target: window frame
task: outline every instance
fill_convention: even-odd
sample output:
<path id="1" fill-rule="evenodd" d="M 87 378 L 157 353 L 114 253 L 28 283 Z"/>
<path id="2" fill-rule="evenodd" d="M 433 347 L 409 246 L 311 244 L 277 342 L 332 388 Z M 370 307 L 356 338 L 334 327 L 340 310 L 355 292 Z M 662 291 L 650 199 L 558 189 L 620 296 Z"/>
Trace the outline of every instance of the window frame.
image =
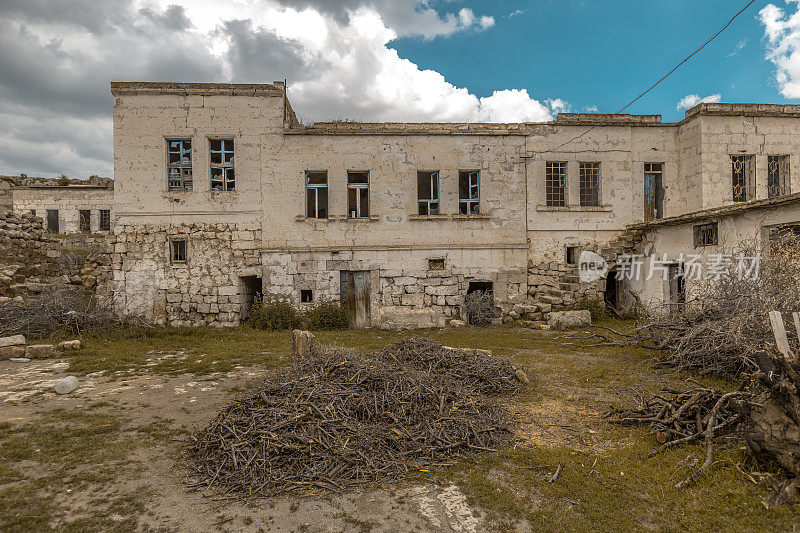
<path id="1" fill-rule="evenodd" d="M 371 181 L 371 175 L 369 170 L 347 170 L 347 215 L 348 219 L 369 219 L 371 215 L 371 193 L 370 189 Z M 367 183 L 350 183 L 351 176 L 356 174 L 366 174 L 367 179 Z M 355 190 L 356 205 L 355 208 L 356 216 L 351 216 L 351 210 L 349 194 L 351 190 Z M 366 214 L 363 213 L 361 198 L 361 190 L 367 190 L 367 201 Z"/>
<path id="2" fill-rule="evenodd" d="M 329 205 L 330 196 L 329 187 L 329 176 L 327 170 L 306 170 L 304 174 L 306 195 L 305 200 L 305 218 L 310 219 L 328 219 L 330 214 Z M 324 217 L 319 216 L 319 191 L 324 188 L 327 194 L 325 210 L 326 212 Z M 309 175 L 314 174 L 325 174 L 325 184 L 313 184 L 309 183 Z M 309 196 L 312 192 L 314 193 L 315 211 L 314 216 L 311 216 L 308 210 Z"/>
<path id="3" fill-rule="evenodd" d="M 755 198 L 756 168 L 756 156 L 753 154 L 734 154 L 730 155 L 731 161 L 732 197 L 732 201 L 738 203 L 750 201 Z M 743 160 L 745 165 L 739 172 L 743 178 L 737 181 L 737 172 L 736 168 L 737 160 Z M 737 195 L 737 188 L 743 188 L 743 195 Z"/>
<path id="4" fill-rule="evenodd" d="M 440 189 L 440 171 L 417 171 L 417 197 L 418 215 L 424 216 L 437 215 L 441 214 Z M 424 198 L 421 196 L 420 181 L 424 174 L 428 174 L 430 189 L 430 198 Z M 431 207 L 435 204 L 435 210 Z M 423 214 L 423 206 L 425 211 Z"/>
<path id="5" fill-rule="evenodd" d="M 480 170 L 460 170 L 458 187 L 459 193 L 459 215 L 481 215 L 481 193 L 480 180 L 481 182 Z M 468 198 L 462 198 L 461 193 L 461 180 L 463 175 L 467 175 L 467 182 Z M 472 192 L 473 188 L 477 189 L 477 195 L 473 196 Z M 462 205 L 466 205 L 466 211 L 462 211 Z M 473 176 L 476 182 L 473 185 Z M 476 207 L 473 212 L 472 206 Z"/>
<path id="6" fill-rule="evenodd" d="M 767 155 L 767 184 L 768 198 L 773 198 L 790 194 L 791 192 L 791 175 L 790 156 L 786 154 L 776 155 Z"/>
<path id="7" fill-rule="evenodd" d="M 167 240 L 169 241 L 168 248 L 170 264 L 173 265 L 184 265 L 188 264 L 188 237 L 171 237 Z M 183 259 L 175 259 L 176 251 L 175 246 L 178 242 L 183 244 Z"/>
<path id="8" fill-rule="evenodd" d="M 79 219 L 79 232 L 87 233 L 91 233 L 91 210 L 87 209 L 78 209 Z"/>
<path id="9" fill-rule="evenodd" d="M 231 137 L 217 138 L 208 138 L 209 154 L 209 186 L 211 191 L 218 192 L 231 192 L 236 190 L 235 167 L 235 139 Z M 213 159 L 215 154 L 220 154 L 220 163 L 214 163 Z M 214 150 L 212 144 L 215 142 L 220 142 L 220 150 Z M 214 188 L 213 181 L 219 181 L 222 188 Z M 215 179 L 214 172 L 217 169 L 221 171 L 220 177 Z M 231 154 L 231 158 L 230 162 L 225 162 L 227 152 Z M 226 148 L 226 143 L 230 143 L 231 149 Z M 229 171 L 233 177 L 228 177 Z"/>
<path id="10" fill-rule="evenodd" d="M 693 226 L 693 243 L 695 248 L 711 246 L 718 246 L 719 240 L 718 222 L 710 222 L 708 223 L 699 224 Z"/>
<path id="11" fill-rule="evenodd" d="M 193 192 L 193 173 L 192 138 L 165 138 L 166 149 L 167 187 L 168 192 Z M 178 163 L 170 163 L 171 143 L 180 143 L 179 148 L 180 159 Z M 179 177 L 177 180 L 172 178 L 172 170 L 177 168 Z M 188 165 L 184 160 L 184 154 L 188 154 Z M 188 143 L 188 148 L 183 147 L 185 143 Z M 188 170 L 188 179 L 187 179 L 185 171 Z M 176 186 L 173 182 L 179 182 Z"/>
<path id="12" fill-rule="evenodd" d="M 582 207 L 599 207 L 602 205 L 601 198 L 601 184 L 602 166 L 600 161 L 590 161 L 588 162 L 579 162 L 579 205 Z M 593 185 L 592 181 L 593 179 L 597 180 Z"/>
<path id="13" fill-rule="evenodd" d="M 567 161 L 545 161 L 545 205 L 549 207 L 565 207 L 568 205 L 567 200 Z M 559 167 L 562 172 L 558 176 L 554 173 Z M 556 178 L 558 178 L 559 184 L 555 184 Z"/>
<path id="14" fill-rule="evenodd" d="M 98 227 L 99 231 L 111 231 L 111 209 L 100 209 L 98 217 Z"/>

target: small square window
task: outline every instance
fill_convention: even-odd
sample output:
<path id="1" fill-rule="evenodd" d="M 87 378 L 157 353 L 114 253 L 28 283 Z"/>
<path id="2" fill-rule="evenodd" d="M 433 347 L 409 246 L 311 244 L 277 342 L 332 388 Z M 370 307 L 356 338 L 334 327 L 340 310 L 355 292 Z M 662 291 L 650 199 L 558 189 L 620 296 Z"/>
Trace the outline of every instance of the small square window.
<path id="1" fill-rule="evenodd" d="M 171 239 L 170 242 L 170 257 L 171 263 L 185 263 L 187 260 L 187 239 Z"/>
<path id="2" fill-rule="evenodd" d="M 578 247 L 574 246 L 566 246 L 566 264 L 573 265 L 577 264 L 578 260 L 579 250 L 578 252 Z"/>
<path id="3" fill-rule="evenodd" d="M 445 258 L 433 258 L 428 260 L 428 270 L 444 270 L 445 266 Z"/>
<path id="4" fill-rule="evenodd" d="M 313 302 L 313 291 L 310 289 L 302 289 L 300 292 L 300 297 L 301 303 L 309 303 Z"/>
<path id="5" fill-rule="evenodd" d="M 707 224 L 697 225 L 693 227 L 693 238 L 695 247 L 713 246 L 718 245 L 718 224 L 716 222 Z"/>

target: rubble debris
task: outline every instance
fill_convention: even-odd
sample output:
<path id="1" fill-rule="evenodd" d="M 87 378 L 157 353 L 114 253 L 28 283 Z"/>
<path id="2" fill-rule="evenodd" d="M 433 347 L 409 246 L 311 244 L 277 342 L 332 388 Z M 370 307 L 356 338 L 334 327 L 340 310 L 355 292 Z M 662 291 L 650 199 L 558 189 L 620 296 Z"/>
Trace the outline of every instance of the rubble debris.
<path id="1" fill-rule="evenodd" d="M 508 412 L 497 400 L 497 395 L 517 393 L 521 386 L 511 361 L 465 349 L 448 349 L 426 338 L 402 340 L 372 354 L 356 354 L 336 349 L 315 347 L 307 357 L 295 360 L 290 368 L 269 375 L 263 386 L 228 406 L 205 428 L 195 434 L 188 453 L 197 480 L 192 486 L 203 486 L 240 497 L 265 496 L 294 491 L 339 491 L 372 482 L 396 480 L 426 470 L 451 464 L 456 457 L 492 451 L 513 441 Z"/>
<path id="2" fill-rule="evenodd" d="M 77 340 L 64 341 L 58 344 L 57 346 L 59 350 L 68 351 L 75 350 L 79 350 L 81 347 L 81 341 L 76 339 Z"/>
<path id="3" fill-rule="evenodd" d="M 68 376 L 58 380 L 53 386 L 56 393 L 62 395 L 68 394 L 72 392 L 78 388 L 78 379 L 74 376 Z"/>
<path id="4" fill-rule="evenodd" d="M 549 313 L 547 322 L 551 327 L 562 328 L 570 328 L 588 326 L 592 324 L 591 314 L 589 310 L 571 310 L 569 311 L 554 311 Z"/>

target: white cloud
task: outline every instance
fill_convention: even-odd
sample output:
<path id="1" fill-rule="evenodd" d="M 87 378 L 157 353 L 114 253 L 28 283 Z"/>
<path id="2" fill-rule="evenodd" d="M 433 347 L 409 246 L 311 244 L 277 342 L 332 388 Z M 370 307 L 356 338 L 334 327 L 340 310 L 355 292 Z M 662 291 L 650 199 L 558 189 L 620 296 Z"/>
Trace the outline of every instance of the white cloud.
<path id="1" fill-rule="evenodd" d="M 721 94 L 718 93 L 702 97 L 696 94 L 690 94 L 681 99 L 677 106 L 677 110 L 682 110 L 689 109 L 701 103 L 716 103 L 721 101 Z"/>
<path id="2" fill-rule="evenodd" d="M 388 46 L 399 35 L 415 35 L 424 39 L 439 38 L 457 32 L 481 31 L 494 26 L 494 18 L 465 9 L 441 13 L 416 0 L 229 0 L 222 9 L 218 0 L 194 0 L 183 7 L 172 4 L 186 0 L 132 0 L 121 8 L 118 0 L 81 0 L 96 16 L 66 18 L 49 4 L 10 0 L 12 8 L 0 6 L 0 19 L 7 21 L 0 42 L 0 118 L 12 126 L 0 133 L 3 143 L 26 157 L 12 157 L 7 149 L 0 153 L 0 172 L 98 174 L 111 175 L 111 99 L 107 82 L 114 80 L 267 82 L 288 77 L 293 107 L 306 122 L 344 117 L 364 121 L 484 121 L 507 122 L 552 120 L 554 114 L 570 109 L 562 99 L 536 100 L 527 89 L 502 89 L 482 98 L 452 84 L 435 70 L 423 70 Z"/>
<path id="3" fill-rule="evenodd" d="M 599 109 L 597 105 L 591 105 L 589 106 L 584 106 L 582 110 L 585 113 L 598 113 Z"/>
<path id="4" fill-rule="evenodd" d="M 521 15 L 527 12 L 529 10 L 525 9 L 516 9 L 515 11 L 511 12 L 507 15 L 507 18 L 512 18 L 516 16 Z"/>
<path id="5" fill-rule="evenodd" d="M 748 40 L 744 39 L 739 41 L 731 52 L 725 56 L 729 58 L 737 56 L 741 50 L 742 50 L 746 47 Z"/>
<path id="6" fill-rule="evenodd" d="M 800 10 L 796 6 L 793 14 L 773 4 L 768 4 L 759 13 L 761 21 L 764 26 L 767 43 L 767 49 L 766 58 L 777 67 L 776 80 L 782 95 L 788 98 L 800 98 Z M 786 0 L 787 4 L 799 4 L 800 0 Z"/>

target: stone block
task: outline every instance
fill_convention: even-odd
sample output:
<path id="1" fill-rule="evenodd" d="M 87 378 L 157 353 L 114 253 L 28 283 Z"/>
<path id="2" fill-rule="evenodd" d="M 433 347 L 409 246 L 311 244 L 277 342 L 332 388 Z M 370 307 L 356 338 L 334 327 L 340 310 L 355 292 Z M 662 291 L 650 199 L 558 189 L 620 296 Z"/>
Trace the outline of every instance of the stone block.
<path id="1" fill-rule="evenodd" d="M 24 335 L 12 335 L 14 336 L 0 337 L 0 347 L 15 346 L 21 345 L 25 345 L 26 340 Z"/>
<path id="2" fill-rule="evenodd" d="M 551 327 L 566 328 L 579 327 L 591 325 L 591 313 L 587 310 L 576 310 L 574 311 L 565 311 L 551 312 L 548 317 L 548 323 Z"/>
<path id="3" fill-rule="evenodd" d="M 20 358 L 24 357 L 25 353 L 25 346 L 4 346 L 0 348 L 0 360 L 6 360 L 14 358 Z"/>
<path id="4" fill-rule="evenodd" d="M 424 299 L 422 294 L 403 294 L 401 297 L 401 305 L 405 306 L 422 307 Z"/>
<path id="5" fill-rule="evenodd" d="M 79 350 L 81 347 L 81 341 L 76 339 L 77 340 L 63 341 L 57 345 L 60 350 L 68 351 L 75 350 Z"/>
<path id="6" fill-rule="evenodd" d="M 25 349 L 25 357 L 32 359 L 41 359 L 52 358 L 54 354 L 54 346 L 50 344 L 42 344 L 38 345 L 28 345 Z"/>

